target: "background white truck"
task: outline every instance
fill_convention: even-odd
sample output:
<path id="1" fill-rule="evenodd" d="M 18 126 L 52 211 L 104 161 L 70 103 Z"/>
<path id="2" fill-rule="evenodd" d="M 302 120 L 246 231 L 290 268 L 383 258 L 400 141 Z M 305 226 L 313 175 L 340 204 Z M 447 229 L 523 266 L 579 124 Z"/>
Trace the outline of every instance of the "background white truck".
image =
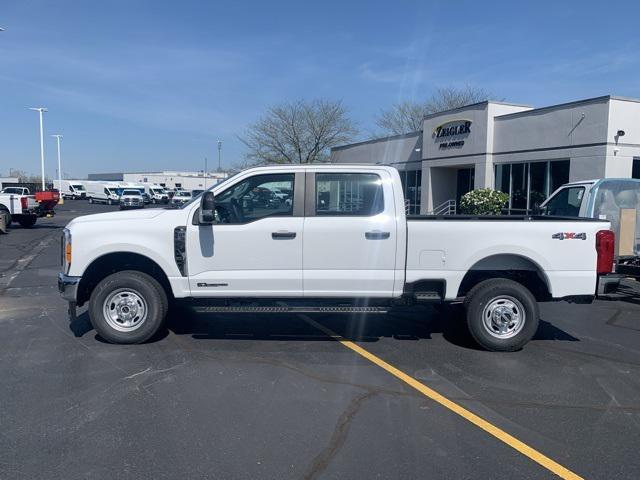
<path id="1" fill-rule="evenodd" d="M 0 193 L 0 212 L 4 213 L 7 220 L 5 225 L 9 226 L 11 222 L 15 222 L 26 228 L 31 227 L 35 224 L 39 216 L 39 205 L 36 201 L 34 195 L 29 195 L 9 193 Z M 7 187 L 10 188 L 19 188 L 17 187 Z"/>
<path id="2" fill-rule="evenodd" d="M 612 229 L 616 235 L 615 254 L 616 264 L 616 272 L 622 274 L 640 279 L 640 179 L 618 178 L 605 178 L 568 183 L 561 186 L 540 206 L 539 214 L 553 216 L 569 216 L 594 218 L 609 221 Z"/>
<path id="3" fill-rule="evenodd" d="M 467 324 L 478 344 L 490 350 L 517 350 L 530 340 L 538 328 L 538 301 L 566 299 L 577 302 L 589 302 L 600 292 L 620 281 L 612 276 L 614 236 L 605 220 L 552 217 L 406 217 L 400 177 L 396 169 L 382 166 L 301 165 L 252 168 L 224 181 L 182 207 L 99 214 L 76 218 L 64 228 L 62 269 L 58 281 L 60 291 L 71 307 L 88 303 L 91 322 L 102 338 L 114 343 L 137 343 L 146 341 L 162 327 L 169 303 L 181 299 L 203 303 L 213 312 L 332 312 L 371 313 L 427 302 L 451 302 L 464 298 Z M 264 190 L 292 190 L 292 202 L 280 202 L 276 209 Z"/>

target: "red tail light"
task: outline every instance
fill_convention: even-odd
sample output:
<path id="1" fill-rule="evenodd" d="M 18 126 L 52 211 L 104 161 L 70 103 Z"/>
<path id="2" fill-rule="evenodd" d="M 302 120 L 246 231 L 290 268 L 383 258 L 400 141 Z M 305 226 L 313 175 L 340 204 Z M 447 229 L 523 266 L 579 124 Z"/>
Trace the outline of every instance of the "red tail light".
<path id="1" fill-rule="evenodd" d="M 597 274 L 604 274 L 611 273 L 613 269 L 614 261 L 615 235 L 613 231 L 609 230 L 599 230 L 596 235 L 597 266 Z"/>
<path id="2" fill-rule="evenodd" d="M 23 197 L 25 196 L 21 197 L 21 208 L 24 210 L 28 209 L 28 201 L 27 197 Z"/>

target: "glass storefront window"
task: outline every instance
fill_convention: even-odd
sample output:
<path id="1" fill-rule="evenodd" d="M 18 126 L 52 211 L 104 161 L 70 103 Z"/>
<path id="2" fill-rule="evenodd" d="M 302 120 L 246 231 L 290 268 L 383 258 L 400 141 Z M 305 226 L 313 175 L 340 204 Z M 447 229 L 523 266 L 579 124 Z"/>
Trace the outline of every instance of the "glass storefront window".
<path id="1" fill-rule="evenodd" d="M 548 162 L 537 162 L 530 164 L 530 187 L 528 207 L 530 211 L 537 205 L 542 204 L 548 195 L 547 189 L 548 171 Z"/>
<path id="2" fill-rule="evenodd" d="M 532 212 L 536 205 L 540 204 L 556 189 L 569 181 L 570 160 L 559 160 L 559 161 L 500 164 L 495 166 L 495 189 L 509 194 L 509 202 L 506 213 L 513 214 L 527 214 Z"/>
<path id="3" fill-rule="evenodd" d="M 399 172 L 403 189 L 406 207 L 407 207 L 407 214 L 420 214 L 421 196 L 421 188 L 422 170 L 411 170 L 409 171 L 401 171 Z"/>
<path id="4" fill-rule="evenodd" d="M 550 184 L 549 193 L 551 193 L 564 184 L 569 182 L 570 160 L 564 160 L 562 161 L 558 161 L 550 162 Z"/>
<path id="5" fill-rule="evenodd" d="M 511 170 L 511 164 L 501 164 L 495 166 L 495 189 L 509 194 L 510 175 Z"/>
<path id="6" fill-rule="evenodd" d="M 512 213 L 525 213 L 527 208 L 527 192 L 528 184 L 527 180 L 528 168 L 528 164 L 513 164 L 511 171 L 511 190 L 510 195 L 511 199 L 510 204 L 510 209 Z"/>

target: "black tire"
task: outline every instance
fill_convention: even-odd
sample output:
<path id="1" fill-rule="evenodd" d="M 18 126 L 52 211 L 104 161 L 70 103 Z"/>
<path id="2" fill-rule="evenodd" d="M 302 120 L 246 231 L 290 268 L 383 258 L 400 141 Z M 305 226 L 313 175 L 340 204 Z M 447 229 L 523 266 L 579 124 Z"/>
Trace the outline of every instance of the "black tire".
<path id="1" fill-rule="evenodd" d="M 36 216 L 28 216 L 20 219 L 18 222 L 23 228 L 30 228 L 34 226 L 36 224 L 37 218 Z"/>
<path id="2" fill-rule="evenodd" d="M 478 284 L 468 293 L 464 303 L 466 311 L 467 324 L 470 332 L 475 341 L 486 350 L 495 351 L 515 351 L 521 349 L 535 334 L 538 328 L 539 320 L 539 309 L 535 298 L 531 292 L 521 284 L 511 280 L 499 278 L 486 280 Z M 500 330 L 501 325 L 505 331 Z"/>
<path id="3" fill-rule="evenodd" d="M 2 206 L 0 206 L 0 215 L 4 215 L 5 217 L 5 224 L 6 228 L 9 228 L 12 221 L 12 217 L 9 211 L 6 207 Z"/>
<path id="4" fill-rule="evenodd" d="M 89 314 L 92 325 L 100 336 L 108 342 L 118 344 L 137 344 L 145 342 L 155 335 L 162 327 L 165 321 L 168 309 L 168 300 L 165 291 L 157 281 L 143 272 L 128 270 L 112 274 L 102 280 L 92 292 L 89 303 Z M 128 293 L 134 303 L 139 300 L 144 307 L 146 315 L 139 324 L 128 327 L 120 320 L 108 319 L 105 315 L 105 309 L 109 310 L 105 303 L 115 304 L 110 301 L 114 295 L 124 295 Z M 113 324 L 118 324 L 120 329 L 115 328 Z M 115 306 L 111 311 L 116 311 Z"/>

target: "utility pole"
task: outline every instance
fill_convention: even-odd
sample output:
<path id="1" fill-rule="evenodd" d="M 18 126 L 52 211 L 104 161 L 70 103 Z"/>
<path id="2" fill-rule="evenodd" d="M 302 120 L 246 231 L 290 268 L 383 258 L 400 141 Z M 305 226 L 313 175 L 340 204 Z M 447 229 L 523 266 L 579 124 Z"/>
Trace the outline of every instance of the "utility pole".
<path id="1" fill-rule="evenodd" d="M 63 138 L 63 135 L 57 134 L 52 135 L 52 137 L 56 138 L 57 142 L 57 148 L 58 170 L 58 177 L 59 183 L 58 187 L 59 195 L 59 204 L 64 204 L 64 201 L 62 193 L 62 173 L 61 166 L 60 143 L 60 139 Z"/>
<path id="2" fill-rule="evenodd" d="M 44 151 L 43 128 L 43 113 L 48 111 L 48 109 L 43 107 L 31 107 L 28 109 L 40 112 L 39 113 L 40 133 L 40 142 L 41 164 L 41 171 L 42 189 L 44 192 L 46 188 L 45 183 L 44 157 Z"/>
<path id="3" fill-rule="evenodd" d="M 204 160 L 204 188 L 206 191 L 207 187 L 207 157 L 205 157 Z"/>
<path id="4" fill-rule="evenodd" d="M 221 167 L 222 149 L 222 141 L 220 140 L 217 141 L 218 155 L 218 172 L 221 172 Z"/>

